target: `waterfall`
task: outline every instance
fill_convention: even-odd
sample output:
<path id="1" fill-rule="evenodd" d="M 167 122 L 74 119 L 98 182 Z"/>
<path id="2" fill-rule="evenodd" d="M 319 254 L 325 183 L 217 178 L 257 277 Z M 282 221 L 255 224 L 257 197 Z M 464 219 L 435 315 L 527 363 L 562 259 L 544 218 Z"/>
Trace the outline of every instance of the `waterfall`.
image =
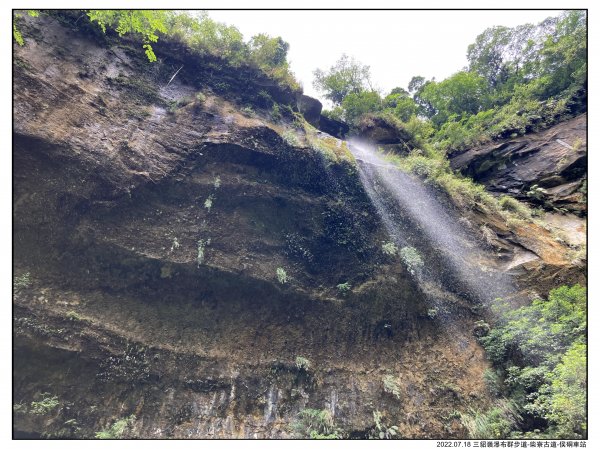
<path id="1" fill-rule="evenodd" d="M 424 260 L 422 269 L 410 270 L 423 290 L 429 297 L 440 300 L 449 293 L 476 303 L 483 302 L 509 294 L 515 290 L 510 276 L 496 267 L 475 234 L 460 217 L 458 212 L 443 204 L 432 187 L 391 164 L 370 144 L 360 141 L 351 141 L 349 147 L 356 159 L 361 182 L 384 225 L 391 241 L 398 249 L 414 247 Z"/>

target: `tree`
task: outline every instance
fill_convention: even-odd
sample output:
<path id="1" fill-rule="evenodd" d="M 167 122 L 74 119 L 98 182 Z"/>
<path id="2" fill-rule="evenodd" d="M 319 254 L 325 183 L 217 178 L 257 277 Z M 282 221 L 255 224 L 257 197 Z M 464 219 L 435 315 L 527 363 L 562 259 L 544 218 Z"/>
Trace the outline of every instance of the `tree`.
<path id="1" fill-rule="evenodd" d="M 420 98 L 431 105 L 435 112 L 431 118 L 434 124 L 439 127 L 453 115 L 472 114 L 476 114 L 485 108 L 487 101 L 487 84 L 484 78 L 472 72 L 461 71 L 440 82 L 428 82 L 423 88 L 419 96 Z"/>
<path id="2" fill-rule="evenodd" d="M 540 75 L 548 79 L 548 86 L 545 93 L 547 97 L 555 95 L 572 86 L 582 86 L 586 82 L 587 74 L 587 15 L 584 10 L 567 11 L 558 20 L 555 31 L 546 38 L 541 51 L 542 59 L 540 66 Z"/>
<path id="3" fill-rule="evenodd" d="M 324 93 L 324 96 L 335 104 L 340 105 L 346 96 L 352 93 L 357 93 L 371 88 L 370 77 L 370 68 L 343 53 L 339 60 L 326 72 L 320 69 L 314 70 L 314 78 L 313 86 L 318 90 Z"/>
<path id="4" fill-rule="evenodd" d="M 409 82 L 408 87 L 408 91 L 413 94 L 420 91 L 425 84 L 426 83 L 426 79 L 422 76 L 413 76 Z"/>
<path id="5" fill-rule="evenodd" d="M 586 400 L 587 378 L 586 367 L 587 304 L 586 289 L 578 285 L 560 287 L 551 291 L 547 299 L 537 298 L 529 305 L 515 309 L 506 300 L 497 300 L 492 309 L 498 318 L 495 326 L 487 335 L 480 338 L 490 360 L 500 369 L 509 398 L 520 405 L 521 427 L 525 432 L 545 430 L 547 433 L 537 435 L 543 438 L 586 438 Z"/>
<path id="6" fill-rule="evenodd" d="M 289 44 L 280 37 L 271 37 L 267 34 L 261 33 L 251 38 L 249 45 L 251 58 L 260 67 L 279 67 L 287 64 L 287 53 L 289 49 Z"/>
<path id="7" fill-rule="evenodd" d="M 190 47 L 202 53 L 208 53 L 226 59 L 233 65 L 239 65 L 248 59 L 249 52 L 247 46 L 244 42 L 242 33 L 236 27 L 217 22 L 203 14 L 198 22 L 196 31 L 190 37 L 187 42 Z"/>
<path id="8" fill-rule="evenodd" d="M 407 122 L 412 115 L 417 115 L 419 110 L 418 106 L 415 102 L 409 95 L 407 91 L 401 88 L 396 88 L 383 100 L 384 108 L 392 110 L 392 113 L 402 121 Z"/>
<path id="9" fill-rule="evenodd" d="M 500 26 L 489 28 L 479 35 L 474 43 L 468 47 L 467 56 L 469 63 L 469 71 L 474 72 L 485 78 L 495 97 L 496 104 L 503 104 L 509 101 L 512 96 L 512 90 L 520 84 L 536 83 L 539 88 L 531 89 L 539 99 L 543 100 L 560 93 L 572 85 L 582 86 L 587 74 L 587 18 L 585 10 L 566 11 L 562 16 L 549 18 L 536 25 L 528 24 L 510 28 Z"/>
<path id="10" fill-rule="evenodd" d="M 350 123 L 356 123 L 361 116 L 368 113 L 372 113 L 380 111 L 382 108 L 382 101 L 380 95 L 375 91 L 362 91 L 360 92 L 353 92 L 344 97 L 342 103 L 342 107 L 344 110 L 344 119 Z"/>
<path id="11" fill-rule="evenodd" d="M 422 94 L 426 86 L 434 82 L 435 78 L 431 80 L 427 80 L 422 76 L 413 76 L 409 82 L 408 87 L 409 92 L 413 95 L 413 99 L 418 109 L 418 115 L 425 117 L 430 118 L 436 113 L 435 109 L 427 99 L 423 98 Z"/>
<path id="12" fill-rule="evenodd" d="M 556 438 L 571 438 L 575 436 L 585 438 L 587 431 L 586 421 L 587 397 L 587 359 L 586 355 L 587 349 L 586 344 L 576 341 L 565 354 L 561 361 L 549 376 L 551 381 L 549 404 L 549 420 L 556 425 Z"/>
<path id="13" fill-rule="evenodd" d="M 493 88 L 506 81 L 509 75 L 508 61 L 506 55 L 506 49 L 512 38 L 512 29 L 502 26 L 495 26 L 486 30 L 477 37 L 475 43 L 469 45 L 467 52 L 467 58 L 469 62 L 469 71 L 474 72 L 478 74 L 487 80 L 489 86 Z"/>
<path id="14" fill-rule="evenodd" d="M 389 95 L 393 95 L 398 94 L 402 96 L 408 96 L 410 95 L 408 91 L 401 87 L 396 87 L 391 90 Z"/>
<path id="15" fill-rule="evenodd" d="M 121 37 L 128 33 L 134 33 L 142 35 L 144 49 L 149 61 L 153 63 L 157 59 L 152 47 L 151 43 L 157 42 L 158 38 L 157 33 L 166 33 L 167 29 L 166 25 L 168 16 L 173 13 L 169 11 L 159 10 L 88 10 L 87 14 L 91 22 L 97 22 L 103 32 L 106 32 L 106 26 L 113 28 Z"/>

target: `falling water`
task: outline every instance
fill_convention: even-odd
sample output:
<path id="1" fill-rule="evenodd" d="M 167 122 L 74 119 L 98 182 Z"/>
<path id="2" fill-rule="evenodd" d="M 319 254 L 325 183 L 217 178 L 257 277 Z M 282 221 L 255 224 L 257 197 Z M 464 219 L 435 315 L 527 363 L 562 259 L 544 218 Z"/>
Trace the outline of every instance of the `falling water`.
<path id="1" fill-rule="evenodd" d="M 409 246 L 416 248 L 423 257 L 424 268 L 414 273 L 423 291 L 430 296 L 440 296 L 441 292 L 449 292 L 474 302 L 485 302 L 496 297 L 504 296 L 514 290 L 510 276 L 493 266 L 477 238 L 466 226 L 455 211 L 441 203 L 433 189 L 421 181 L 393 166 L 373 148 L 369 144 L 358 141 L 352 141 L 349 146 L 357 161 L 360 178 L 365 189 L 382 220 L 391 239 L 398 248 Z"/>

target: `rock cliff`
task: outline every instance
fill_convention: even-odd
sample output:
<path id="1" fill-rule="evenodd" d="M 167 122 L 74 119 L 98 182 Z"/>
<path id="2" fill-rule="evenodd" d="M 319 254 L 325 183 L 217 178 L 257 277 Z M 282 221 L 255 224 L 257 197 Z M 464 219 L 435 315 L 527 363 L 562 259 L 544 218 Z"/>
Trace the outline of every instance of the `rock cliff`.
<path id="1" fill-rule="evenodd" d="M 508 194 L 550 210 L 557 209 L 582 215 L 586 215 L 587 173 L 587 112 L 574 118 L 567 120 L 540 132 L 527 134 L 521 137 L 495 142 L 449 155 L 452 167 L 486 185 L 491 191 Z"/>
<path id="2" fill-rule="evenodd" d="M 15 48 L 14 87 L 14 273 L 17 280 L 14 290 L 14 436 L 90 438 L 119 419 L 135 415 L 129 438 L 289 438 L 300 409 L 326 409 L 348 437 L 365 438 L 374 428 L 373 412 L 381 412 L 385 423 L 395 423 L 405 438 L 459 438 L 467 435 L 455 412 L 485 405 L 490 399 L 481 375 L 489 365 L 471 330 L 481 311 L 460 297 L 450 299 L 446 311 L 455 318 L 448 326 L 430 316 L 426 297 L 406 268 L 380 251 L 387 234 L 360 183 L 347 143 L 313 130 L 306 131 L 291 112 L 275 122 L 260 90 L 280 104 L 293 104 L 296 96 L 246 68 L 228 69 L 211 58 L 195 59 L 166 42 L 155 47 L 160 63 L 150 64 L 124 41 L 113 42 L 50 17 L 24 21 L 26 46 Z M 471 210 L 474 229 L 485 222 L 495 231 L 496 246 L 525 287 L 537 284 L 544 290 L 579 275 L 561 254 L 559 243 L 545 244 L 539 228 L 513 230 Z M 55 396 L 58 404 L 43 413 L 27 412 L 31 403 Z M 183 61 L 185 67 L 169 85 L 168 80 Z M 390 375 L 397 387 L 389 388 Z M 535 256 L 522 259 L 523 251 Z"/>

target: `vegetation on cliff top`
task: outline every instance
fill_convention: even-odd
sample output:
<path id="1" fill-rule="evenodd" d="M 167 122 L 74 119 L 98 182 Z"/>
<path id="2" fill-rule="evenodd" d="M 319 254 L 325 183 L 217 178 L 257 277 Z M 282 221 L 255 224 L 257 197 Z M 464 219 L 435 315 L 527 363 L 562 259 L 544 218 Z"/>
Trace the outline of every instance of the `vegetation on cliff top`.
<path id="1" fill-rule="evenodd" d="M 233 67 L 248 66 L 261 71 L 280 85 L 301 92 L 301 87 L 291 71 L 287 59 L 289 44 L 280 37 L 272 37 L 263 33 L 253 36 L 246 43 L 242 34 L 236 27 L 217 22 L 209 18 L 207 13 L 202 11 L 191 12 L 167 10 L 82 10 L 81 19 L 97 24 L 104 33 L 110 30 L 121 36 L 130 35 L 141 43 L 149 62 L 158 61 L 152 45 L 162 39 L 180 43 L 189 49 L 191 53 L 201 56 L 209 55 L 221 58 L 224 63 Z M 16 19 L 13 26 L 13 36 L 18 45 L 25 45 Z M 40 11 L 28 10 L 30 16 L 38 16 Z M 17 12 L 15 19 L 21 16 Z"/>
<path id="2" fill-rule="evenodd" d="M 444 153 L 488 140 L 516 135 L 552 124 L 562 116 L 579 110 L 583 107 L 587 83 L 587 18 L 585 10 L 566 11 L 558 17 L 551 17 L 537 25 L 528 24 L 510 28 L 499 26 L 486 29 L 467 50 L 468 67 L 441 81 L 414 76 L 408 84 L 408 90 L 398 86 L 386 95 L 372 88 L 369 67 L 344 55 L 328 71 L 316 70 L 314 84 L 335 107 L 326 114 L 356 126 L 364 116 L 371 114 L 393 117 L 401 128 L 432 144 L 435 149 Z"/>
<path id="3" fill-rule="evenodd" d="M 462 207 L 478 206 L 486 210 L 499 212 L 509 221 L 535 218 L 540 213 L 510 198 L 497 199 L 469 179 L 455 174 L 448 162 L 446 154 L 494 139 L 512 137 L 549 126 L 571 115 L 585 110 L 587 86 L 587 17 L 584 10 L 566 11 L 558 17 L 550 17 L 537 25 L 527 24 L 513 28 L 493 27 L 485 30 L 467 50 L 468 67 L 441 81 L 428 80 L 421 76 L 412 77 L 407 90 L 399 86 L 385 96 L 372 88 L 369 67 L 345 55 L 329 69 L 316 71 L 314 84 L 335 106 L 324 115 L 346 121 L 359 132 L 377 120 L 385 126 L 396 131 L 409 154 L 405 156 L 388 155 L 390 162 L 425 179 L 447 192 L 453 202 Z"/>

